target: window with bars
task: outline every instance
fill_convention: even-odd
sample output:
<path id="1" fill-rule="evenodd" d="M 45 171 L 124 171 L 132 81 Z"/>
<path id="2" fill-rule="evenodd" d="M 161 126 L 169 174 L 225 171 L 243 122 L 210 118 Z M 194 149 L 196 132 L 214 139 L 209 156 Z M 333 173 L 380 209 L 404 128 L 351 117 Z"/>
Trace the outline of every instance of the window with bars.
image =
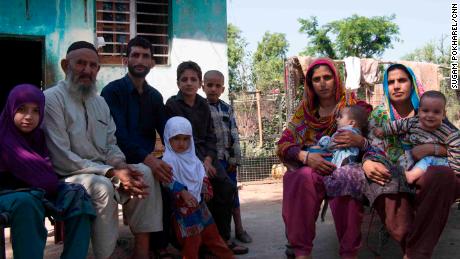
<path id="1" fill-rule="evenodd" d="M 154 60 L 157 65 L 167 65 L 169 56 L 169 36 L 168 32 L 169 22 L 169 0 L 96 0 L 96 33 L 98 37 L 104 37 L 105 44 L 99 52 L 102 64 L 121 64 L 123 55 L 126 51 L 126 46 L 129 40 L 138 35 L 148 39 L 152 44 L 154 48 Z"/>

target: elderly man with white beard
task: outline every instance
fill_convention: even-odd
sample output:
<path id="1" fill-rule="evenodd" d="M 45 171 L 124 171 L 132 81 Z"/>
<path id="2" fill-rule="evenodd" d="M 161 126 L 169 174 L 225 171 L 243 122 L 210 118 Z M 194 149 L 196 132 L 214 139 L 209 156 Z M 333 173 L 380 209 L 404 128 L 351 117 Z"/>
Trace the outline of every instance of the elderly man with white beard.
<path id="1" fill-rule="evenodd" d="M 72 43 L 67 51 L 66 58 L 61 61 L 61 66 L 65 73 L 66 77 L 54 86 L 44 92 L 46 97 L 45 120 L 45 128 L 47 143 L 55 170 L 67 182 L 81 183 L 90 195 L 98 216 L 93 223 L 92 232 L 92 243 L 94 255 L 98 258 L 108 258 L 114 251 L 118 235 L 118 204 L 123 204 L 123 212 L 130 228 L 135 237 L 135 245 L 133 258 L 149 258 L 149 232 L 162 231 L 162 207 L 160 187 L 158 182 L 153 177 L 151 170 L 143 164 L 129 165 L 125 163 L 125 157 L 117 145 L 115 135 L 116 127 L 105 100 L 97 95 L 95 83 L 97 74 L 100 68 L 98 55 L 94 46 L 90 43 L 82 41 Z"/>

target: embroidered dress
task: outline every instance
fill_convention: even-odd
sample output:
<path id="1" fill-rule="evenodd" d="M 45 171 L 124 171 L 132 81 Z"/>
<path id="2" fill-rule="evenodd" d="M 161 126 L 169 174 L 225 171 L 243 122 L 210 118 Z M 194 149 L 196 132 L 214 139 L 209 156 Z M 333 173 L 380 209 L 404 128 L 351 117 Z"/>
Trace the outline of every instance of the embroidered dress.
<path id="1" fill-rule="evenodd" d="M 384 75 L 383 87 L 385 96 L 382 104 L 375 107 L 369 116 L 369 133 L 368 137 L 370 145 L 385 151 L 386 156 L 377 156 L 370 154 L 362 159 L 380 162 L 385 165 L 389 170 L 392 176 L 391 182 L 382 186 L 369 180 L 366 189 L 365 194 L 371 205 L 380 194 L 396 193 L 401 192 L 410 193 L 414 193 L 415 189 L 407 184 L 404 174 L 406 160 L 404 147 L 408 145 L 408 142 L 405 142 L 396 135 L 387 136 L 382 139 L 377 138 L 373 132 L 376 127 L 381 128 L 385 124 L 402 118 L 390 103 L 388 80 L 388 68 Z M 412 78 L 412 87 L 410 95 L 410 101 L 415 111 L 419 109 L 420 96 L 423 92 L 423 88 L 420 83 L 416 79 L 415 75 L 409 67 L 406 67 Z"/>
<path id="2" fill-rule="evenodd" d="M 287 237 L 295 252 L 296 256 L 311 255 L 315 233 L 315 223 L 319 214 L 321 204 L 326 196 L 326 192 L 324 184 L 324 176 L 309 167 L 302 164 L 298 159 L 299 152 L 304 149 L 316 144 L 322 136 L 331 136 L 336 130 L 336 116 L 342 107 L 355 104 L 370 108 L 365 102 L 358 101 L 353 94 L 347 97 L 334 63 L 330 60 L 321 58 L 313 62 L 308 69 L 305 84 L 305 92 L 302 100 L 287 127 L 283 132 L 278 144 L 277 153 L 281 161 L 287 165 L 289 169 L 283 177 L 283 195 L 282 214 L 285 224 Z M 361 234 L 362 206 L 361 201 L 348 196 L 330 197 L 329 203 L 334 219 L 336 229 L 340 244 L 339 254 L 343 257 L 351 257 L 356 256 L 361 244 Z M 336 106 L 330 116 L 319 117 L 319 108 L 317 97 L 313 90 L 309 73 L 319 65 L 328 67 L 332 72 L 335 84 L 335 96 L 330 97 L 335 99 Z M 371 146 L 366 146 L 366 151 L 370 150 Z M 361 171 L 359 175 L 365 175 Z"/>
<path id="3" fill-rule="evenodd" d="M 176 116 L 168 120 L 165 127 L 164 137 L 165 149 L 163 160 L 172 166 L 173 170 L 173 181 L 167 185 L 171 192 L 174 205 L 174 215 L 176 220 L 182 237 L 187 237 L 200 234 L 207 226 L 214 223 L 210 212 L 202 198 L 202 193 L 207 193 L 212 194 L 212 189 L 205 175 L 205 171 L 201 162 L 195 154 L 195 145 L 193 139 L 192 128 L 190 122 L 183 117 Z M 170 139 L 178 135 L 186 135 L 190 136 L 190 144 L 185 152 L 179 153 L 174 151 L 170 143 Z M 189 191 L 199 203 L 199 207 L 187 207 L 181 198 L 179 193 L 184 190 Z"/>
<path id="4" fill-rule="evenodd" d="M 187 207 L 181 198 L 179 194 L 182 190 L 187 189 L 187 187 L 176 181 L 167 186 L 170 188 L 172 194 L 171 197 L 173 201 L 174 207 L 174 218 L 180 231 L 181 237 L 188 237 L 198 235 L 208 226 L 214 223 L 212 216 L 203 199 L 199 203 L 198 207 L 194 208 Z M 204 178 L 203 187 L 203 194 L 206 192 L 212 194 L 212 189 L 207 178 Z"/>
<path id="5" fill-rule="evenodd" d="M 404 155 L 404 149 L 403 145 L 407 144 L 407 142 L 403 142 L 398 136 L 387 136 L 383 139 L 379 139 L 373 134 L 373 130 L 377 127 L 381 128 L 386 123 L 397 120 L 402 118 L 390 103 L 388 80 L 388 69 L 384 75 L 383 85 L 384 93 L 383 103 L 374 108 L 369 117 L 369 136 L 368 136 L 372 146 L 376 146 L 385 151 L 388 159 L 392 164 L 396 164 L 399 158 Z M 411 89 L 410 101 L 415 111 L 417 111 L 419 107 L 420 97 L 424 91 L 421 83 L 417 81 L 415 75 L 410 68 L 406 67 L 412 78 L 412 85 L 416 86 Z"/>

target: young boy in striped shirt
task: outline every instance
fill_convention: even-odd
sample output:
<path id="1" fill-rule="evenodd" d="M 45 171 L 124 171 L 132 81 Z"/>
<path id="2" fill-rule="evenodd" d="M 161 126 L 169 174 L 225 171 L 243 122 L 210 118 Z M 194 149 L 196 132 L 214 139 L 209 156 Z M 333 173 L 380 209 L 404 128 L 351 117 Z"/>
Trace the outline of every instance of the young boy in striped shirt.
<path id="1" fill-rule="evenodd" d="M 241 154 L 239 142 L 238 130 L 232 107 L 220 99 L 219 99 L 225 88 L 224 85 L 224 75 L 220 72 L 216 70 L 210 70 L 205 73 L 203 90 L 206 94 L 209 105 L 214 126 L 215 133 L 217 138 L 217 156 L 220 162 L 233 182 L 236 187 L 237 183 L 237 166 L 240 164 Z M 235 237 L 242 242 L 247 243 L 252 242 L 252 239 L 244 229 L 242 224 L 240 206 L 238 192 L 235 196 L 232 214 L 235 225 Z"/>

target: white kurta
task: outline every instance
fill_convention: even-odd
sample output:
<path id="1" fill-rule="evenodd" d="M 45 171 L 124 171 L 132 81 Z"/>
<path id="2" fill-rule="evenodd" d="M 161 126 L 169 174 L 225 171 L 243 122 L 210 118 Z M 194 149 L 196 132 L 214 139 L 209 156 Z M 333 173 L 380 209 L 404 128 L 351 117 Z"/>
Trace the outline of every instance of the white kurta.
<path id="1" fill-rule="evenodd" d="M 110 256 L 115 247 L 118 234 L 118 205 L 120 197 L 127 199 L 126 194 L 116 191 L 110 180 L 104 175 L 112 168 L 111 161 L 121 160 L 125 162 L 125 157 L 117 145 L 115 136 L 116 126 L 111 116 L 109 108 L 104 99 L 97 95 L 92 96 L 83 101 L 72 96 L 65 81 L 60 81 L 53 87 L 44 92 L 46 98 L 45 115 L 44 121 L 47 144 L 55 171 L 66 179 L 64 181 L 82 184 L 90 195 L 98 215 L 93 223 L 92 236 L 92 246 L 96 258 L 106 258 Z M 149 194 L 145 199 L 134 198 L 124 205 L 124 213 L 131 230 L 135 233 L 155 232 L 162 230 L 162 201 L 159 183 L 153 178 L 151 170 L 143 164 L 138 164 L 134 166 L 144 174 L 144 181 L 149 186 L 147 190 Z"/>

